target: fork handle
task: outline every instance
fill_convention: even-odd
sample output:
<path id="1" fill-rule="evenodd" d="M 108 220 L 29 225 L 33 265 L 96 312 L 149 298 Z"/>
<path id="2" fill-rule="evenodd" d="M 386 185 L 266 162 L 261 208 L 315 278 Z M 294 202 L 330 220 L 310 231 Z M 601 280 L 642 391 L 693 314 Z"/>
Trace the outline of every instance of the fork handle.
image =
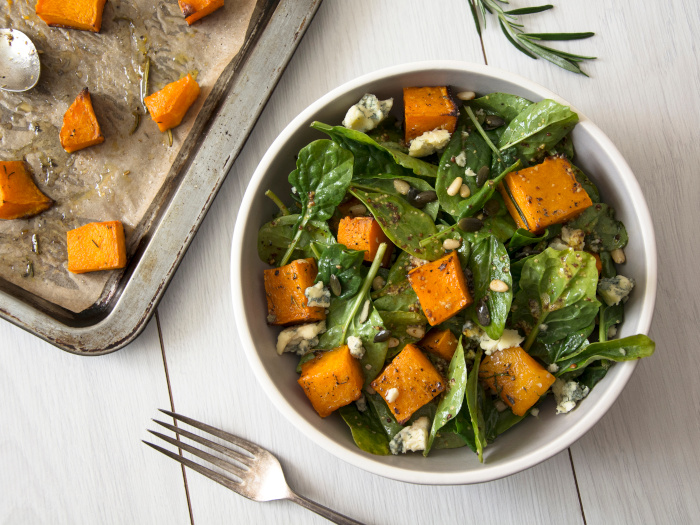
<path id="1" fill-rule="evenodd" d="M 332 510 L 309 499 L 295 493 L 290 490 L 290 494 L 288 499 L 309 510 L 314 512 L 332 522 L 342 525 L 364 525 L 364 524 Z"/>

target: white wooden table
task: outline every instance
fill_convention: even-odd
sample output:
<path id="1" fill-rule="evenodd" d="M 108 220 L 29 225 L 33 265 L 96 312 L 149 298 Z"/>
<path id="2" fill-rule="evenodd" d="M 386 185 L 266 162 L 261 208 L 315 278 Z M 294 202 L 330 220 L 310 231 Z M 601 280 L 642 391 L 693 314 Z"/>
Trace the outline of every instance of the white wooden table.
<path id="1" fill-rule="evenodd" d="M 700 109 L 697 35 L 700 31 L 700 4 L 695 0 L 656 2 L 558 0 L 556 10 L 529 17 L 531 30 L 596 31 L 595 38 L 575 43 L 570 48 L 600 58 L 583 66 L 592 78 L 578 76 L 520 54 L 505 41 L 492 18 L 481 43 L 475 32 L 467 0 L 432 2 L 397 0 L 325 0 L 230 174 L 148 328 L 137 341 L 117 353 L 97 358 L 76 357 L 62 352 L 7 323 L 0 323 L 0 524 L 63 523 L 200 523 L 326 523 L 320 518 L 288 502 L 253 504 L 189 470 L 185 479 L 179 466 L 141 444 L 157 407 L 171 408 L 254 440 L 278 454 L 291 485 L 301 493 L 366 523 L 668 523 L 691 523 L 700 521 L 700 404 L 698 334 L 700 282 L 696 274 L 700 252 L 697 223 L 700 198 Z M 660 268 L 656 312 L 650 335 L 658 342 L 655 356 L 641 362 L 624 393 L 599 424 L 568 450 L 534 468 L 502 480 L 476 486 L 430 487 L 402 484 L 357 470 L 317 447 L 279 415 L 255 381 L 239 347 L 229 291 L 230 244 L 237 208 L 252 171 L 276 135 L 297 113 L 327 91 L 363 73 L 406 61 L 452 59 L 489 64 L 515 72 L 546 86 L 575 105 L 601 127 L 617 145 L 638 177 L 655 222 Z M 534 4 L 529 0 L 512 0 L 516 7 Z"/>

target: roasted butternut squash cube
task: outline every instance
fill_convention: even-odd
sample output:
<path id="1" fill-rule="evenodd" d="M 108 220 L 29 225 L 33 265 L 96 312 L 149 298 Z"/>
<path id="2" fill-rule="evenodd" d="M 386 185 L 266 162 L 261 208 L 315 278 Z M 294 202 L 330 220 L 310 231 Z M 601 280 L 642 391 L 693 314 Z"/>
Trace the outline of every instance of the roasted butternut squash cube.
<path id="1" fill-rule="evenodd" d="M 454 251 L 437 260 L 415 268 L 408 273 L 408 279 L 419 300 L 424 313 L 432 326 L 437 325 L 448 319 L 473 302 L 456 251 Z"/>
<path id="2" fill-rule="evenodd" d="M 544 395 L 554 382 L 556 378 L 542 367 L 539 363 L 519 346 L 494 352 L 482 360 L 479 369 L 479 377 L 482 382 L 502 399 L 512 410 L 515 415 L 522 416 Z"/>
<path id="3" fill-rule="evenodd" d="M 63 123 L 59 135 L 61 144 L 65 151 L 71 153 L 104 142 L 105 139 L 102 133 L 93 108 L 90 94 L 88 88 L 84 88 L 78 95 L 66 112 L 63 119 Z"/>
<path id="4" fill-rule="evenodd" d="M 451 133 L 455 130 L 460 109 L 450 95 L 448 88 L 444 86 L 436 87 L 412 87 L 404 88 L 405 137 L 406 143 L 426 132 L 438 129 L 445 129 Z"/>
<path id="5" fill-rule="evenodd" d="M 0 161 L 0 219 L 10 220 L 29 217 L 44 211 L 52 206 L 53 201 L 39 190 L 32 179 L 26 165 L 23 161 Z"/>
<path id="6" fill-rule="evenodd" d="M 382 266 L 388 266 L 393 248 L 393 244 L 384 233 L 379 224 L 373 217 L 354 217 L 346 216 L 341 219 L 338 229 L 338 242 L 344 245 L 349 249 L 365 252 L 364 257 L 364 261 L 373 261 L 381 242 L 389 244 L 382 261 Z"/>
<path id="7" fill-rule="evenodd" d="M 358 359 L 353 358 L 347 345 L 344 345 L 335 349 L 318 354 L 312 359 L 302 364 L 301 375 L 298 380 L 298 384 L 303 388 L 306 395 L 319 415 L 324 418 L 337 409 L 359 399 L 362 394 L 364 379 L 361 365 Z"/>
<path id="8" fill-rule="evenodd" d="M 324 320 L 326 316 L 325 309 L 321 307 L 308 307 L 305 292 L 306 288 L 312 286 L 318 272 L 316 263 L 313 258 L 296 260 L 284 266 L 264 271 L 264 280 L 268 309 L 268 323 L 275 325 L 283 325 Z"/>
<path id="9" fill-rule="evenodd" d="M 68 270 L 77 274 L 95 271 L 119 269 L 126 266 L 126 260 L 125 237 L 122 223 L 118 221 L 109 221 L 90 223 L 78 228 L 67 232 Z"/>
<path id="10" fill-rule="evenodd" d="M 566 222 L 576 217 L 593 203 L 581 184 L 577 182 L 569 161 L 562 157 L 548 157 L 543 163 L 506 175 L 499 187 L 507 208 L 518 226 L 534 233 L 542 233 L 548 226 Z"/>
<path id="11" fill-rule="evenodd" d="M 50 26 L 76 29 L 96 32 L 100 32 L 103 11 L 106 0 L 37 0 L 35 10 L 37 15 Z"/>
<path id="12" fill-rule="evenodd" d="M 200 92 L 200 87 L 191 75 L 189 74 L 179 80 L 166 85 L 163 89 L 144 98 L 144 102 L 152 118 L 156 123 L 161 131 L 165 131 L 179 125 L 183 119 L 187 111 L 197 98 Z"/>
<path id="13" fill-rule="evenodd" d="M 224 0 L 178 0 L 179 6 L 188 24 L 189 25 L 218 9 L 224 6 Z"/>
<path id="14" fill-rule="evenodd" d="M 371 384 L 372 388 L 383 397 L 399 424 L 405 424 L 414 412 L 445 390 L 445 381 L 427 357 L 414 344 L 407 344 L 401 352 L 385 367 L 383 371 Z"/>
<path id="15" fill-rule="evenodd" d="M 458 346 L 458 341 L 454 334 L 449 329 L 441 330 L 435 328 L 430 330 L 422 340 L 418 342 L 419 347 L 450 362 Z"/>

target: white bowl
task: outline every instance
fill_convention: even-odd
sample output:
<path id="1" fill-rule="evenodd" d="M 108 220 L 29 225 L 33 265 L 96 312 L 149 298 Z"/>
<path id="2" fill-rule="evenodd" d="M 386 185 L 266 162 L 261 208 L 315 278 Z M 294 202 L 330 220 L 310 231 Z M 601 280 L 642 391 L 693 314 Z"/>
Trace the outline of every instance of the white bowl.
<path id="1" fill-rule="evenodd" d="M 543 87 L 514 74 L 483 65 L 451 61 L 433 61 L 396 66 L 368 74 L 340 86 L 312 104 L 291 122 L 274 142 L 261 161 L 250 182 L 239 210 L 233 238 L 231 272 L 232 294 L 240 338 L 251 366 L 263 390 L 286 418 L 316 443 L 344 461 L 373 473 L 405 482 L 425 484 L 464 484 L 490 481 L 527 469 L 559 453 L 585 434 L 607 411 L 621 392 L 636 366 L 635 361 L 616 364 L 577 409 L 568 414 L 556 416 L 552 402 L 542 407 L 538 418 L 528 418 L 486 448 L 484 464 L 479 464 L 476 455 L 467 448 L 432 451 L 427 459 L 417 452 L 398 456 L 373 456 L 355 447 L 349 429 L 337 414 L 321 420 L 297 383 L 296 359 L 289 356 L 278 357 L 275 350 L 277 330 L 266 325 L 266 302 L 262 277 L 266 265 L 257 257 L 256 242 L 259 227 L 271 219 L 277 208 L 263 193 L 272 187 L 283 198 L 288 187 L 287 176 L 295 167 L 295 154 L 312 140 L 326 136 L 308 127 L 315 120 L 334 125 L 341 123 L 347 109 L 365 93 L 373 93 L 382 99 L 392 96 L 401 105 L 403 86 L 450 85 L 457 91 L 469 90 L 482 94 L 499 91 L 519 95 L 534 101 L 549 98 L 566 105 L 570 104 Z M 623 157 L 598 127 L 579 112 L 580 122 L 573 131 L 577 163 L 599 187 L 604 201 L 614 207 L 629 232 L 629 243 L 625 250 L 627 261 L 622 271 L 636 280 L 636 287 L 627 305 L 620 337 L 647 332 L 652 318 L 657 282 L 656 246 L 651 218 L 639 185 Z"/>

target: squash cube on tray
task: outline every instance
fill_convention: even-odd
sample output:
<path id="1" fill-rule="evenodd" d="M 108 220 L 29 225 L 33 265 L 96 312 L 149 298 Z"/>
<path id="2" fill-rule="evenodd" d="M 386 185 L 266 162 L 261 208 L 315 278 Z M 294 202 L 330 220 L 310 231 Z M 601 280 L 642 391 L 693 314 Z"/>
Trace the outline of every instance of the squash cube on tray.
<path id="1" fill-rule="evenodd" d="M 207 15 L 224 6 L 224 0 L 178 0 L 179 6 L 189 26 L 190 25 Z"/>
<path id="2" fill-rule="evenodd" d="M 352 356 L 347 344 L 329 351 L 320 353 L 310 360 L 302 364 L 301 373 L 298 382 L 311 402 L 314 408 L 321 417 L 327 417 L 335 410 L 361 398 L 364 378 L 360 361 Z"/>
<path id="3" fill-rule="evenodd" d="M 35 10 L 37 15 L 50 26 L 55 27 L 69 28 L 96 32 L 100 32 L 103 11 L 106 0 L 37 0 Z"/>
<path id="4" fill-rule="evenodd" d="M 517 225 L 534 233 L 542 233 L 548 226 L 566 222 L 576 217 L 593 203 L 581 184 L 577 181 L 569 161 L 561 157 L 549 157 L 540 164 L 506 175 L 499 187 L 507 208 Z"/>
<path id="5" fill-rule="evenodd" d="M 427 357 L 414 344 L 407 344 L 401 352 L 385 367 L 383 371 L 371 384 L 372 388 L 383 397 L 399 424 L 404 424 L 410 419 L 411 415 L 438 395 L 445 390 L 445 381 Z"/>
<path id="6" fill-rule="evenodd" d="M 415 268 L 408 273 L 408 279 L 417 296 L 430 325 L 435 326 L 450 318 L 462 309 L 472 304 L 473 300 L 469 292 L 466 280 L 459 261 L 458 254 L 454 251 L 437 260 Z"/>
<path id="7" fill-rule="evenodd" d="M 119 269 L 126 266 L 126 253 L 123 226 L 120 221 L 107 221 L 90 223 L 78 228 L 67 232 L 68 270 L 77 274 L 95 271 Z"/>
<path id="8" fill-rule="evenodd" d="M 306 288 L 312 286 L 318 272 L 316 263 L 313 258 L 295 260 L 290 264 L 277 268 L 264 270 L 264 283 L 268 308 L 268 323 L 275 325 L 282 325 L 320 321 L 326 318 L 325 308 L 319 307 L 311 307 L 307 306 Z"/>
<path id="9" fill-rule="evenodd" d="M 515 415 L 522 416 L 545 394 L 555 381 L 555 377 L 519 346 L 492 352 L 491 356 L 486 356 L 482 361 L 479 368 L 479 378 L 490 390 L 499 395 L 503 402 L 510 407 Z"/>
<path id="10" fill-rule="evenodd" d="M 459 109 L 456 103 L 450 95 L 448 88 L 444 86 L 436 87 L 412 87 L 404 88 L 405 139 L 407 143 L 426 132 L 438 129 L 443 129 L 453 133 L 456 127 L 459 114 Z"/>
<path id="11" fill-rule="evenodd" d="M 187 111 L 197 98 L 200 92 L 200 88 L 198 84 L 189 73 L 186 76 L 177 81 L 168 84 L 162 89 L 144 98 L 144 102 L 152 119 L 156 122 L 160 131 L 164 132 L 179 125 L 182 121 Z"/>
<path id="12" fill-rule="evenodd" d="M 354 217 L 346 216 L 341 219 L 338 228 L 338 243 L 342 244 L 349 249 L 365 252 L 364 257 L 365 261 L 373 261 L 379 247 L 380 243 L 387 243 L 388 246 L 381 264 L 386 267 L 389 263 L 393 249 L 393 245 L 381 228 L 378 222 L 372 217 Z"/>
<path id="13" fill-rule="evenodd" d="M 24 161 L 0 161 L 0 219 L 10 220 L 30 217 L 44 211 L 52 206 L 53 201 L 39 190 L 35 184 L 28 170 Z"/>
<path id="14" fill-rule="evenodd" d="M 436 327 L 428 332 L 422 340 L 416 344 L 426 351 L 442 358 L 450 362 L 458 346 L 458 341 L 454 334 L 449 329 L 439 330 Z"/>
<path id="15" fill-rule="evenodd" d="M 66 112 L 63 119 L 63 123 L 59 135 L 61 144 L 66 152 L 71 153 L 104 142 L 105 139 L 102 133 L 93 108 L 90 94 L 88 88 L 84 88 L 78 95 Z"/>

